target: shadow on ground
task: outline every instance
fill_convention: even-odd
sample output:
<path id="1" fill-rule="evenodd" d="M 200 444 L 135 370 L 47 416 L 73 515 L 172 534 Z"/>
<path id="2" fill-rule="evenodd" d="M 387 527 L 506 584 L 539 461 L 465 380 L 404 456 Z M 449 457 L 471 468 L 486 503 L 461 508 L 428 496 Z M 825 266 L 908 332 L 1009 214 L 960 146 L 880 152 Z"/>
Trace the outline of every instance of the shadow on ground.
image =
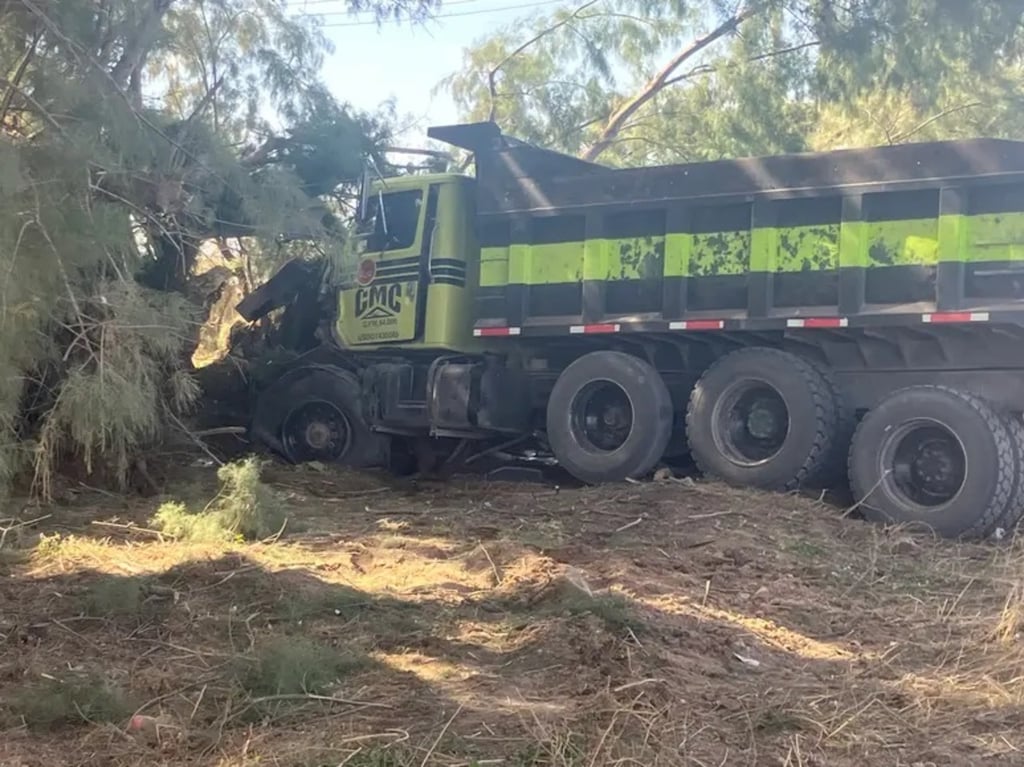
<path id="1" fill-rule="evenodd" d="M 842 520 L 834 510 L 799 498 L 744 494 L 711 486 L 673 484 L 572 490 L 471 482 L 384 484 L 379 477 L 274 469 L 270 475 L 294 522 L 276 542 L 233 546 L 183 546 L 142 532 L 154 502 L 105 509 L 92 497 L 54 517 L 51 537 L 9 559 L 0 586 L 0 713 L 4 728 L 0 764 L 55 764 L 72 748 L 84 764 L 165 764 L 402 765 L 509 764 L 513 766 L 767 764 L 1013 764 L 1024 741 L 1016 725 L 1022 713 L 1024 663 L 1016 646 L 993 638 L 1006 604 L 1005 574 L 993 549 L 942 543 Z M 154 716 L 155 733 L 123 734 L 128 715 Z"/>

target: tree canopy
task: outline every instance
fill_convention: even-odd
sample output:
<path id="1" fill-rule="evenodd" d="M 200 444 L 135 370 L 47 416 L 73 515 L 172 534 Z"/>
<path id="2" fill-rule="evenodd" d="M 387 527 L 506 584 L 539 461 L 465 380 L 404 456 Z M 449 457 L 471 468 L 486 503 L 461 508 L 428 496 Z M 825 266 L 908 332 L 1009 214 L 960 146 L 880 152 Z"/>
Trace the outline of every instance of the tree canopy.
<path id="1" fill-rule="evenodd" d="M 468 119 L 495 119 L 516 136 L 604 162 L 637 164 L 791 151 L 982 132 L 1009 136 L 1019 129 L 1022 4 L 1019 0 L 843 0 L 781 0 L 649 2 L 645 0 L 580 0 L 495 32 L 465 51 L 463 67 L 443 83 Z"/>
<path id="2" fill-rule="evenodd" d="M 388 135 L 387 115 L 364 115 L 335 100 L 317 74 L 329 47 L 315 17 L 296 14 L 285 0 L 5 0 L 0 3 L 0 268 L 0 490 L 24 466 L 34 466 L 37 485 L 44 490 L 56 461 L 70 454 L 81 457 L 89 468 L 99 461 L 124 478 L 137 448 L 178 418 L 198 393 L 186 363 L 196 336 L 197 311 L 184 297 L 200 244 L 211 238 L 241 235 L 270 242 L 292 235 L 324 236 L 331 196 L 357 176 L 364 157 L 378 151 Z M 384 19 L 418 19 L 437 6 L 436 0 L 348 0 L 348 8 Z"/>

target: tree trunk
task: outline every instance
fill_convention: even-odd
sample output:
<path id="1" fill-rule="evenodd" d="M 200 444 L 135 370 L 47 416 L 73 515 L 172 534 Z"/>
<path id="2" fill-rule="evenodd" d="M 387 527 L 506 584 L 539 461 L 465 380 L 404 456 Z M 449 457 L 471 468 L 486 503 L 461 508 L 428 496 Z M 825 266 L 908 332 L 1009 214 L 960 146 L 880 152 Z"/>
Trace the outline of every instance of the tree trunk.
<path id="1" fill-rule="evenodd" d="M 610 116 L 598 140 L 582 153 L 581 159 L 592 162 L 612 145 L 627 121 L 642 107 L 666 87 L 675 71 L 686 61 L 719 39 L 734 31 L 745 21 L 757 13 L 754 8 L 748 7 L 735 13 L 708 34 L 693 41 L 675 56 L 645 84 L 641 91 L 623 104 Z"/>
<path id="2" fill-rule="evenodd" d="M 163 30 L 163 19 L 174 0 L 151 0 L 150 8 L 136 30 L 128 38 L 121 57 L 110 73 L 111 78 L 118 87 L 126 88 L 130 77 L 133 72 L 141 68 L 146 55 Z"/>

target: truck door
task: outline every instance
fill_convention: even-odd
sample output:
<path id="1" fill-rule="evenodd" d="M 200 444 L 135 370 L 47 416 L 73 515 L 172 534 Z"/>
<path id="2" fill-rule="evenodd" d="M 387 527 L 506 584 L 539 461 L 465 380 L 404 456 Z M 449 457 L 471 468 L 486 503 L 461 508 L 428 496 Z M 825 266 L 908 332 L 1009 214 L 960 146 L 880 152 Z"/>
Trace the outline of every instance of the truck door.
<path id="1" fill-rule="evenodd" d="M 355 276 L 341 288 L 338 333 L 346 346 L 386 344 L 415 340 L 422 332 L 426 293 L 427 266 L 434 222 L 433 189 L 419 188 L 385 191 L 371 198 L 367 217 L 373 228 L 358 259 Z"/>

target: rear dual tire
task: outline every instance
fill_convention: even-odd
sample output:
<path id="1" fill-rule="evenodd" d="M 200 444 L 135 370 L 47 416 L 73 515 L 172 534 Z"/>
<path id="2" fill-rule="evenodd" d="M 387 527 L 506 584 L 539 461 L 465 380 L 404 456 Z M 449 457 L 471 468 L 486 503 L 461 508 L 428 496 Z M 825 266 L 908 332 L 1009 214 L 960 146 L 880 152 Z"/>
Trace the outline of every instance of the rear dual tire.
<path id="1" fill-rule="evenodd" d="M 692 456 L 703 474 L 734 485 L 781 491 L 822 483 L 833 472 L 842 449 L 848 418 L 838 388 L 825 371 L 792 353 L 760 347 L 739 350 L 720 359 L 705 372 L 691 394 L 687 414 L 687 435 Z"/>
<path id="2" fill-rule="evenodd" d="M 830 373 L 795 355 L 769 348 L 749 348 L 719 359 L 702 377 L 691 395 L 686 421 L 690 451 L 702 473 L 734 484 L 774 490 L 788 490 L 822 481 L 845 462 L 845 441 L 851 420 Z M 558 462 L 573 476 L 588 483 L 613 482 L 646 475 L 664 454 L 672 432 L 674 415 L 671 398 L 659 374 L 649 363 L 624 353 L 605 351 L 588 354 L 567 367 L 557 381 L 547 404 L 547 437 Z"/>
<path id="3" fill-rule="evenodd" d="M 1008 427 L 1014 443 L 1016 459 L 1016 477 L 1015 488 L 1008 505 L 1002 516 L 997 520 L 995 530 L 1001 530 L 1003 535 L 1014 533 L 1024 515 L 1024 422 L 1019 413 L 1003 413 L 1004 421 Z"/>
<path id="4" fill-rule="evenodd" d="M 686 421 L 690 451 L 702 473 L 738 485 L 774 490 L 788 490 L 822 481 L 843 464 L 851 419 L 828 372 L 795 355 L 769 348 L 749 348 L 719 359 L 702 377 L 691 395 Z M 672 432 L 674 415 L 671 398 L 659 374 L 649 363 L 624 353 L 604 351 L 587 354 L 565 369 L 554 386 L 547 407 L 547 437 L 558 462 L 577 479 L 593 484 L 639 477 L 651 471 L 664 454 Z"/>
<path id="5" fill-rule="evenodd" d="M 941 386 L 913 386 L 894 393 L 867 414 L 856 430 L 849 455 L 850 483 L 864 517 L 875 522 L 923 527 L 948 538 L 978 538 L 988 536 L 997 528 L 1012 529 L 1019 521 L 1024 505 L 1024 425 L 998 413 L 989 403 L 971 394 Z"/>
<path id="6" fill-rule="evenodd" d="M 938 386 L 915 386 L 891 394 L 855 427 L 855 417 L 829 370 L 791 354 L 774 349 L 748 348 L 722 358 L 705 373 L 692 393 L 686 423 L 692 453 L 703 474 L 737 485 L 776 490 L 829 486 L 847 469 L 852 489 L 865 518 L 877 522 L 925 527 L 946 538 L 977 538 L 1014 531 L 1024 515 L 1024 424 L 1018 414 L 999 414 L 992 405 L 969 393 Z"/>

